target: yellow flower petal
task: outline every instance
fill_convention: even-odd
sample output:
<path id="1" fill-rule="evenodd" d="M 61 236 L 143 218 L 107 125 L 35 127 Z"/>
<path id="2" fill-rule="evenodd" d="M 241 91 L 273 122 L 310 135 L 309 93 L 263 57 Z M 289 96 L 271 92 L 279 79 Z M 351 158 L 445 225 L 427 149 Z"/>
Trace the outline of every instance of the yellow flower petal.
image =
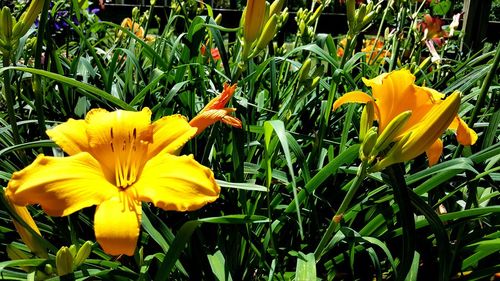
<path id="1" fill-rule="evenodd" d="M 412 111 L 412 116 L 407 123 L 403 130 L 403 134 L 419 126 L 421 122 L 429 112 L 431 108 L 437 105 L 442 102 L 441 97 L 444 97 L 444 95 L 434 90 L 429 88 L 412 85 L 407 90 L 404 96 L 400 97 L 402 101 L 393 103 L 393 110 L 400 110 L 404 109 Z"/>
<path id="2" fill-rule="evenodd" d="M 383 131 L 390 121 L 402 112 L 410 110 L 412 111 L 412 119 L 415 118 L 413 110 L 416 106 L 415 99 L 416 97 L 413 85 L 415 78 L 408 70 L 398 70 L 387 74 L 383 74 L 371 80 L 364 79 L 365 85 L 372 87 L 372 95 L 375 100 L 379 110 L 379 130 Z M 411 123 L 411 118 L 408 122 Z"/>
<path id="3" fill-rule="evenodd" d="M 334 112 L 337 108 L 346 103 L 366 103 L 370 101 L 373 101 L 373 98 L 367 94 L 363 92 L 359 91 L 354 91 L 347 93 L 342 96 L 335 101 L 333 105 L 333 110 Z"/>
<path id="4" fill-rule="evenodd" d="M 91 155 L 85 152 L 81 152 L 73 156 L 61 158 L 55 157 L 47 157 L 43 155 L 39 155 L 33 163 L 22 170 L 13 174 L 6 190 L 6 195 L 11 199 L 13 203 L 22 206 L 29 204 L 40 204 L 47 214 L 55 216 L 63 216 L 68 215 L 83 208 L 98 204 L 111 197 L 117 193 L 117 188 L 108 181 L 103 173 L 100 165 Z"/>
<path id="5" fill-rule="evenodd" d="M 428 162 L 429 166 L 433 166 L 434 165 L 438 162 L 440 157 L 442 153 L 443 148 L 443 144 L 441 140 L 439 139 L 438 139 L 425 151 L 428 159 Z"/>
<path id="6" fill-rule="evenodd" d="M 176 154 L 196 133 L 196 129 L 190 126 L 185 117 L 181 115 L 172 115 L 170 116 L 166 116 L 156 121 L 152 124 L 153 128 L 153 143 L 150 144 L 148 148 L 148 158 L 151 158 L 160 153 L 167 152 L 165 153 Z"/>
<path id="7" fill-rule="evenodd" d="M 457 141 L 461 144 L 465 146 L 469 146 L 475 144 L 478 138 L 477 134 L 474 130 L 469 128 L 467 124 L 457 115 L 451 124 L 450 123 L 449 129 L 455 130 L 457 134 Z"/>
<path id="8" fill-rule="evenodd" d="M 379 86 L 382 85 L 384 78 L 390 73 L 383 73 L 378 76 L 374 78 L 370 79 L 365 79 L 367 78 L 362 77 L 362 80 L 366 86 L 371 87 Z"/>
<path id="9" fill-rule="evenodd" d="M 119 255 L 124 254 L 130 256 L 134 254 L 139 235 L 142 210 L 141 202 L 135 200 L 124 191 L 117 195 L 103 202 L 96 208 L 94 220 L 94 228 L 97 241 L 105 252 L 111 255 Z"/>
<path id="10" fill-rule="evenodd" d="M 121 170 L 125 173 L 129 173 L 131 169 L 126 165 L 134 165 L 140 168 L 134 169 L 136 175 L 146 159 L 137 157 L 146 156 L 141 150 L 147 150 L 147 144 L 153 142 L 153 129 L 150 123 L 151 111 L 145 107 L 142 111 L 138 112 L 120 110 L 109 112 L 103 109 L 90 111 L 86 116 L 87 128 L 87 133 L 92 156 L 99 161 L 102 166 L 106 169 L 106 173 L 110 173 L 115 174 L 116 171 Z M 116 183 L 124 181 L 127 175 L 117 175 Z M 132 159 L 128 159 L 130 155 L 131 150 L 137 151 Z"/>
<path id="11" fill-rule="evenodd" d="M 104 110 L 93 111 L 87 114 L 86 120 L 88 124 L 87 132 L 89 140 L 89 146 L 95 150 L 110 150 L 110 143 L 114 140 L 127 140 L 131 138 L 135 138 L 147 142 L 152 142 L 152 129 L 150 124 L 151 112 L 148 108 L 144 108 L 142 111 L 138 112 L 119 110 L 111 112 L 108 112 Z"/>
<path id="12" fill-rule="evenodd" d="M 79 120 L 69 119 L 68 121 L 46 131 L 47 135 L 60 147 L 69 155 L 73 155 L 80 152 L 89 152 L 89 147 L 87 135 L 86 131 L 87 129 L 87 123 L 83 120 Z"/>
<path id="13" fill-rule="evenodd" d="M 220 188 L 215 181 L 212 171 L 208 168 L 195 161 L 192 156 L 176 156 L 165 153 L 161 153 L 148 161 L 142 172 L 141 176 L 134 186 L 139 200 L 144 201 L 151 202 L 156 206 L 165 210 L 188 211 L 199 209 L 206 204 L 214 201 L 219 197 Z"/>
<path id="14" fill-rule="evenodd" d="M 444 101 L 432 108 L 418 127 L 412 131 L 412 135 L 404 145 L 403 145 L 400 156 L 401 160 L 399 162 L 407 161 L 412 159 L 429 149 L 442 134 L 444 131 L 450 124 L 456 115 L 460 104 L 460 94 L 456 91 Z"/>

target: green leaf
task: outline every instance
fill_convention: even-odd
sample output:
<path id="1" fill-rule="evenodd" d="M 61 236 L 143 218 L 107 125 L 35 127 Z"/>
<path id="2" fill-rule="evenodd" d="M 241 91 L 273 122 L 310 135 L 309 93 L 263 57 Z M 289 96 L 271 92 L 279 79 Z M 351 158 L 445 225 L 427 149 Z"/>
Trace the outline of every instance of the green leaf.
<path id="1" fill-rule="evenodd" d="M 405 281 L 417 281 L 418 272 L 420 265 L 420 255 L 419 253 L 415 251 L 411 268 L 406 277 Z"/>
<path id="2" fill-rule="evenodd" d="M 226 267 L 226 262 L 224 256 L 220 250 L 218 250 L 212 255 L 207 255 L 213 274 L 214 272 L 215 278 L 219 281 L 231 281 L 233 280 L 227 266 Z"/>
<path id="3" fill-rule="evenodd" d="M 228 182 L 220 180 L 216 180 L 217 184 L 218 184 L 222 187 L 238 189 L 246 190 L 251 191 L 268 192 L 267 188 L 264 186 L 259 185 L 250 183 L 236 183 Z"/>
<path id="4" fill-rule="evenodd" d="M 433 1 L 431 5 L 433 12 L 434 15 L 437 16 L 445 16 L 451 8 L 452 4 L 450 0 L 442 0 L 438 1 Z"/>
<path id="5" fill-rule="evenodd" d="M 288 206 L 285 211 L 285 213 L 289 213 L 294 212 L 298 205 L 302 204 L 302 203 L 307 197 L 307 195 L 311 194 L 327 179 L 331 176 L 335 175 L 340 167 L 343 165 L 347 165 L 351 164 L 354 160 L 358 158 L 359 144 L 357 144 L 350 147 L 344 151 L 336 157 L 325 166 L 308 182 L 306 184 L 303 190 L 301 190 L 297 196 L 297 200 L 294 199 Z"/>
<path id="6" fill-rule="evenodd" d="M 0 69 L 0 74 L 6 70 L 11 69 L 30 73 L 40 75 L 65 84 L 75 87 L 75 89 L 90 98 L 97 100 L 101 98 L 107 101 L 120 108 L 132 111 L 135 111 L 135 109 L 127 104 L 127 103 L 115 97 L 110 94 L 91 85 L 58 74 L 43 70 L 25 67 L 5 67 Z"/>
<path id="7" fill-rule="evenodd" d="M 23 266 L 28 267 L 36 267 L 40 265 L 45 262 L 46 262 L 46 259 L 40 259 L 35 258 L 31 259 L 26 259 L 12 260 L 1 262 L 0 263 L 0 272 L 3 272 L 4 269 L 8 267 L 19 267 Z"/>
<path id="8" fill-rule="evenodd" d="M 296 269 L 295 280 L 299 281 L 300 280 L 316 280 L 316 264 L 315 260 L 314 253 L 310 253 L 306 255 L 299 253 L 297 257 L 297 262 Z"/>
<path id="9" fill-rule="evenodd" d="M 271 139 L 270 138 L 270 126 L 273 128 L 277 135 L 282 147 L 285 157 L 287 165 L 292 181 L 292 187 L 293 197 L 296 205 L 296 209 L 299 231 L 301 237 L 304 238 L 304 234 L 302 224 L 302 219 L 300 213 L 299 202 L 297 199 L 297 187 L 296 183 L 294 170 L 290 152 L 285 128 L 283 122 L 280 120 L 272 120 L 264 122 L 265 133 L 266 139 L 266 143 L 268 143 L 267 138 Z"/>
<path id="10" fill-rule="evenodd" d="M 160 265 L 159 269 L 154 279 L 156 281 L 168 280 L 173 267 L 178 260 L 187 243 L 190 239 L 192 234 L 197 227 L 204 223 L 227 224 L 265 223 L 270 222 L 267 218 L 263 216 L 233 215 L 228 215 L 226 216 L 205 218 L 186 222 L 181 227 L 177 233 L 167 252 L 163 261 Z"/>

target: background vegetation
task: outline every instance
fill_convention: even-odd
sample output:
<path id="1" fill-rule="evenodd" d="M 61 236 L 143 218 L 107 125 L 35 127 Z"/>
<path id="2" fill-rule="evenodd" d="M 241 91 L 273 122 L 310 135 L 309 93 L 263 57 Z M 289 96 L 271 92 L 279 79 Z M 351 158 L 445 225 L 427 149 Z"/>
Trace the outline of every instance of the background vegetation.
<path id="1" fill-rule="evenodd" d="M 10 54 L 3 53 L 0 143 L 0 179 L 5 187 L 13 172 L 23 169 L 40 153 L 62 155 L 61 150 L 44 134 L 47 128 L 71 118 L 81 118 L 92 108 L 137 110 L 146 107 L 152 108 L 154 119 L 177 112 L 192 119 L 201 108 L 221 90 L 224 82 L 239 83 L 231 103 L 243 124 L 242 130 L 218 123 L 188 143 L 183 151 L 213 170 L 222 190 L 219 200 L 197 211 L 185 213 L 167 212 L 144 203 L 141 235 L 135 256 L 110 257 L 94 244 L 88 259 L 65 278 L 116 280 L 317 280 L 389 279 L 402 280 L 485 280 L 500 272 L 499 169 L 500 152 L 498 125 L 500 121 L 498 60 L 500 55 L 499 43 L 487 44 L 478 53 L 460 47 L 460 31 L 450 34 L 450 25 L 439 28 L 443 46 L 436 46 L 439 59 L 432 60 L 421 25 L 427 12 L 441 18 L 428 3 L 415 1 L 382 1 L 376 4 L 370 17 L 356 32 L 351 27 L 347 45 L 340 43 L 345 34 L 319 34 L 314 14 L 320 3 L 304 3 L 301 16 L 289 18 L 285 10 L 279 15 L 277 34 L 285 20 L 305 23 L 288 42 L 271 41 L 252 56 L 244 58 L 240 29 L 230 29 L 218 24 L 209 5 L 174 3 L 166 24 L 157 29 L 149 28 L 156 17 L 151 11 L 133 11 L 130 17 L 155 38 L 149 40 L 116 23 L 100 21 L 97 14 L 79 1 L 58 0 L 44 6 L 40 20 L 21 38 Z M 429 168 L 424 155 L 397 167 L 399 176 L 384 172 L 371 173 L 362 183 L 345 214 L 340 229 L 329 238 L 328 227 L 358 172 L 360 106 L 350 105 L 332 113 L 332 102 L 345 93 L 358 89 L 369 92 L 361 80 L 404 67 L 416 75 L 416 85 L 425 85 L 448 95 L 458 89 L 463 95 L 459 115 L 480 134 L 477 143 L 470 147 L 459 146 L 451 131 L 444 135 L 444 151 L 439 164 Z M 92 218 L 95 210 L 89 208 L 66 217 L 49 217 L 37 206 L 28 207 L 44 237 L 39 241 L 49 249 L 49 258 L 35 257 L 21 241 L 12 223 L 13 211 L 2 204 L 0 208 L 0 277 L 7 280 L 45 279 L 57 280 L 55 256 L 60 247 L 74 245 L 78 248 L 87 240 L 94 241 Z M 363 40 L 376 38 L 383 44 L 372 52 L 363 51 Z M 7 244 L 24 253 L 24 258 L 15 261 L 7 254 Z M 219 49 L 220 59 L 199 50 L 203 46 Z M 11 9 L 17 19 L 26 8 L 20 4 Z M 407 200 L 395 191 L 407 185 Z M 377 30 L 375 34 L 363 34 L 367 27 Z M 311 64 L 310 69 L 302 70 L 306 60 Z M 13 97 L 12 103 L 6 100 L 7 94 Z"/>

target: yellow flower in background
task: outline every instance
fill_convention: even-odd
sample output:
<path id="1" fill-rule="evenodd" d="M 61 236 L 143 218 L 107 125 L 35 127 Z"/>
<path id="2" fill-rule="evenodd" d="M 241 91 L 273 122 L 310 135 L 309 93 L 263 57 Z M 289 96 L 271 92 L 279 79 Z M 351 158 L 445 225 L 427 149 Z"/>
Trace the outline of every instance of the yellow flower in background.
<path id="1" fill-rule="evenodd" d="M 415 78 L 408 70 L 398 70 L 390 73 L 386 73 L 371 79 L 363 78 L 364 84 L 372 88 L 372 96 L 360 91 L 350 92 L 339 98 L 333 105 L 334 110 L 346 103 L 362 103 L 373 102 L 374 108 L 374 118 L 378 123 L 378 131 L 379 135 L 383 134 L 385 129 L 404 112 L 411 112 L 411 115 L 395 133 L 392 142 L 401 141 L 398 153 L 394 154 L 393 159 L 388 159 L 383 163 L 385 167 L 393 163 L 407 161 L 426 151 L 430 165 L 437 163 L 442 152 L 443 145 L 439 138 L 447 128 L 457 131 L 457 141 L 463 145 L 473 145 L 477 139 L 477 135 L 457 114 L 460 101 L 460 93 L 455 93 L 445 99 L 444 95 L 430 88 L 417 86 L 414 84 Z M 397 161 L 389 163 L 389 161 Z"/>
<path id="2" fill-rule="evenodd" d="M 230 115 L 231 113 L 237 110 L 234 108 L 225 108 L 226 105 L 232 97 L 237 86 L 237 84 L 234 84 L 231 86 L 225 83 L 222 93 L 210 101 L 189 123 L 192 127 L 198 128 L 196 134 L 199 134 L 209 126 L 219 121 L 221 121 L 229 125 L 237 128 L 241 128 L 242 124 L 240 120 Z"/>
<path id="3" fill-rule="evenodd" d="M 213 172 L 195 161 L 192 156 L 179 156 L 175 155 L 189 139 L 195 135 L 196 129 L 190 126 L 184 117 L 180 115 L 165 116 L 151 124 L 151 112 L 147 107 L 139 112 L 133 112 L 120 110 L 109 112 L 103 109 L 94 109 L 88 112 L 85 120 L 76 120 L 72 119 L 46 132 L 70 157 L 50 157 L 40 154 L 33 163 L 24 169 L 13 174 L 5 193 L 13 203 L 22 206 L 29 204 L 40 204 L 47 214 L 55 216 L 65 216 L 89 206 L 97 205 L 94 220 L 94 229 L 97 240 L 107 254 L 116 255 L 123 254 L 130 255 L 134 253 L 139 234 L 142 210 L 140 201 L 151 202 L 156 206 L 165 210 L 186 211 L 195 210 L 218 198 L 220 190 L 214 179 Z"/>

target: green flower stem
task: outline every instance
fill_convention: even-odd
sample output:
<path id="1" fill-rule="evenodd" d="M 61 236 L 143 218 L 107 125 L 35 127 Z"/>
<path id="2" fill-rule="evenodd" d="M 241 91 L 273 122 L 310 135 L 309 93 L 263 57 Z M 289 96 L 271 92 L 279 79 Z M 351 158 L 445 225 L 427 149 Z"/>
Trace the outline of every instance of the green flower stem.
<path id="1" fill-rule="evenodd" d="M 395 203 L 399 206 L 398 219 L 403 232 L 402 239 L 402 251 L 398 273 L 398 278 L 395 280 L 404 280 L 410 270 L 414 256 L 416 239 L 414 213 L 410 203 L 409 205 L 410 200 L 408 188 L 404 177 L 405 171 L 402 163 L 398 163 L 390 166 L 385 169 L 390 181 L 390 184 L 394 192 L 394 197 Z"/>
<path id="2" fill-rule="evenodd" d="M 45 136 L 45 130 L 46 130 L 44 113 L 43 108 L 44 101 L 43 94 L 43 89 L 40 76 L 36 75 L 33 75 L 33 86 L 35 101 L 35 108 L 37 115 L 39 133 L 42 138 Z M 41 57 L 42 57 L 44 35 L 47 22 L 49 5 L 50 1 L 45 1 L 42 10 L 40 19 L 40 23 L 38 29 L 37 40 L 35 52 L 35 69 L 42 69 Z M 50 152 L 50 149 L 44 147 L 44 153 Z M 49 54 L 47 53 L 45 54 L 46 60 L 49 58 Z"/>
<path id="3" fill-rule="evenodd" d="M 366 178 L 367 174 L 367 162 L 363 161 L 359 167 L 357 174 L 341 204 L 339 208 L 334 216 L 331 221 L 326 231 L 318 245 L 314 253 L 316 261 L 319 261 L 326 247 L 331 240 L 333 236 L 337 231 L 341 220 L 349 206 L 362 182 Z"/>
<path id="4" fill-rule="evenodd" d="M 150 23 L 153 17 L 153 14 L 156 2 L 155 2 L 150 5 L 148 20 L 147 18 L 145 29 L 144 27 L 144 38 L 146 38 L 146 36 L 149 30 Z"/>
<path id="5" fill-rule="evenodd" d="M 15 109 L 14 111 L 15 99 L 11 91 L 10 76 L 10 70 L 5 70 L 3 73 L 3 77 L 5 93 L 5 98 L 6 102 L 7 112 L 12 130 L 14 144 L 21 144 L 21 141 L 17 124 L 16 120 Z M 7 67 L 10 66 L 10 62 L 9 55 L 4 54 L 3 59 L 3 67 Z"/>
<path id="6" fill-rule="evenodd" d="M 334 72 L 332 82 L 328 96 L 327 104 L 326 108 L 325 113 L 320 121 L 320 128 L 318 138 L 318 144 L 314 153 L 312 159 L 316 159 L 318 155 L 320 155 L 323 144 L 324 135 L 329 124 L 330 113 L 331 114 L 336 93 L 338 89 L 338 85 L 340 82 L 340 73 L 337 78 Z M 345 51 L 338 69 L 343 69 L 346 62 L 346 58 L 348 54 L 352 53 L 351 48 L 356 45 L 352 43 L 356 42 L 356 36 L 352 36 L 348 35 L 348 39 L 346 43 Z M 345 148 L 341 148 L 342 151 Z"/>

